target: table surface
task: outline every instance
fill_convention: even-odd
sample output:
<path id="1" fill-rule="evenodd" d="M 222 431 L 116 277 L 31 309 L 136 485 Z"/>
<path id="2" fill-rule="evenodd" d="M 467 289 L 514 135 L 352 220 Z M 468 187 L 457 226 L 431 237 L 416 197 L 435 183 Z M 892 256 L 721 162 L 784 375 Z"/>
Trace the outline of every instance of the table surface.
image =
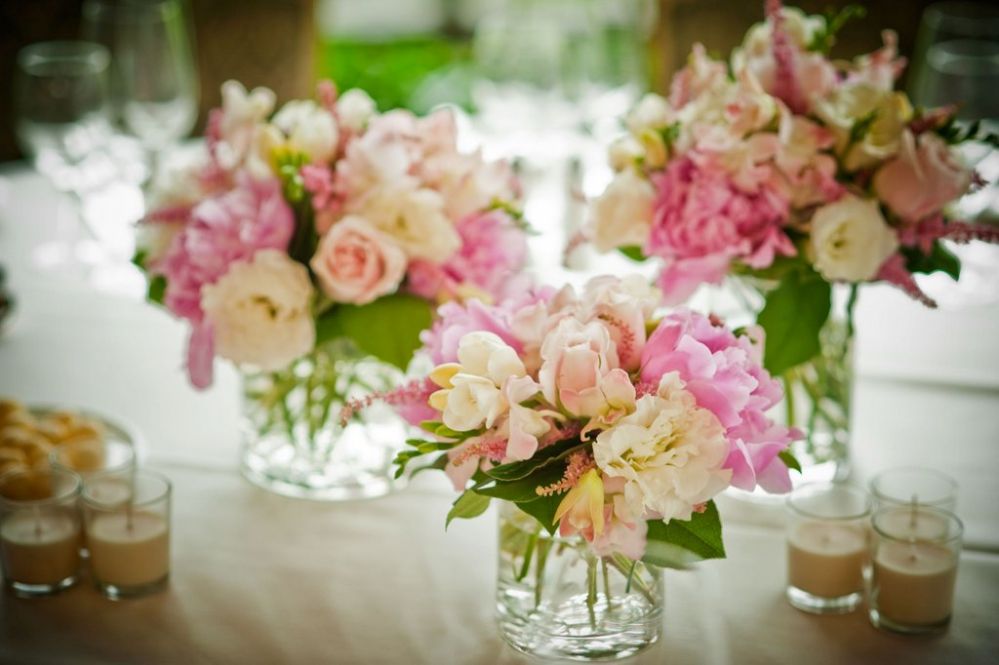
<path id="1" fill-rule="evenodd" d="M 495 520 L 488 516 L 442 528 L 452 495 L 441 478 L 424 477 L 400 493 L 376 500 L 343 504 L 308 503 L 271 495 L 247 484 L 236 474 L 238 399 L 236 372 L 219 362 L 216 385 L 200 394 L 187 387 L 181 366 L 185 327 L 136 298 L 137 274 L 120 271 L 102 282 L 116 292 L 94 290 L 99 273 L 67 275 L 38 268 L 38 249 L 55 228 L 57 199 L 39 177 L 15 166 L 0 170 L 0 258 L 18 298 L 19 312 L 13 328 L 0 340 L 0 393 L 34 403 L 61 403 L 97 410 L 131 423 L 144 435 L 144 459 L 174 480 L 173 574 L 167 592 L 119 604 L 104 600 L 86 583 L 52 599 L 26 600 L 0 595 L 0 663 L 266 663 L 289 662 L 398 663 L 515 663 L 527 661 L 500 643 L 492 619 L 495 566 Z M 858 375 L 854 407 L 854 458 L 859 478 L 894 464 L 938 466 L 960 481 L 959 511 L 966 522 L 968 546 L 962 556 L 953 624 L 944 636 L 907 639 L 872 629 L 862 612 L 836 617 L 813 617 L 793 610 L 783 598 L 785 559 L 780 509 L 721 498 L 728 560 L 708 562 L 691 571 L 666 572 L 667 602 L 664 639 L 634 663 L 830 663 L 853 662 L 958 663 L 992 662 L 999 645 L 999 490 L 993 472 L 999 459 L 999 304 L 989 303 L 941 312 L 924 312 L 893 292 L 875 287 L 865 291 L 858 315 Z"/>

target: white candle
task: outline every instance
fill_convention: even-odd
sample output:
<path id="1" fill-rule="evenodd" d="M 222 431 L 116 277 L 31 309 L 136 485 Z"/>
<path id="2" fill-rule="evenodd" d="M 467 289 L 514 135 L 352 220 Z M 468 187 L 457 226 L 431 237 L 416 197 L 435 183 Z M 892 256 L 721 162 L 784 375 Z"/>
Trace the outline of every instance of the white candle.
<path id="1" fill-rule="evenodd" d="M 33 585 L 55 585 L 76 574 L 79 566 L 79 527 L 76 516 L 65 510 L 33 511 L 24 510 L 13 514 L 5 519 L 0 527 L 0 539 L 5 573 L 9 581 Z"/>
<path id="2" fill-rule="evenodd" d="M 886 512 L 879 517 L 879 526 L 884 532 L 889 533 L 895 538 L 909 540 L 937 540 L 946 536 L 948 532 L 949 522 L 941 516 L 910 508 L 897 508 Z"/>
<path id="3" fill-rule="evenodd" d="M 837 598 L 859 592 L 863 589 L 863 570 L 867 557 L 867 537 L 864 529 L 858 526 L 831 522 L 812 521 L 799 524 L 789 533 L 788 548 L 788 563 L 789 585 L 823 598 Z"/>
<path id="4" fill-rule="evenodd" d="M 89 481 L 87 485 L 87 494 L 88 498 L 106 508 L 118 506 L 130 500 L 134 494 L 131 479 L 124 477 L 111 477 L 94 481 Z"/>
<path id="5" fill-rule="evenodd" d="M 169 527 L 164 517 L 150 512 L 136 511 L 129 516 L 126 512 L 97 513 L 88 525 L 87 534 L 92 569 L 95 577 L 100 583 L 120 587 L 135 587 L 154 583 L 166 577 L 169 571 Z"/>
<path id="6" fill-rule="evenodd" d="M 945 621 L 951 615 L 957 569 L 957 553 L 942 545 L 924 542 L 907 542 L 884 541 L 878 547 L 874 561 L 872 583 L 878 612 L 883 617 L 899 624 L 910 625 L 931 625 Z"/>

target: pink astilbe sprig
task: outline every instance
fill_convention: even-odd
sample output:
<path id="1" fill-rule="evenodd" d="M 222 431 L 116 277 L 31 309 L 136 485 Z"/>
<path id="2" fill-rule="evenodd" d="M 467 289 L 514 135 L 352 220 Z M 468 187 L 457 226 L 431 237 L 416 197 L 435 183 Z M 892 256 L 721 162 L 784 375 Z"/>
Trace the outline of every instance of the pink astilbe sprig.
<path id="1" fill-rule="evenodd" d="M 928 110 L 918 117 L 914 118 L 909 124 L 909 128 L 912 133 L 916 135 L 942 127 L 957 113 L 957 106 L 952 104 L 931 109 Z"/>
<path id="2" fill-rule="evenodd" d="M 539 440 L 538 446 L 539 450 L 565 440 L 578 437 L 582 430 L 582 425 L 576 421 L 569 421 L 562 423 L 554 423 L 551 429 L 544 435 Z"/>
<path id="3" fill-rule="evenodd" d="M 608 314 L 601 314 L 598 318 L 606 323 L 612 328 L 618 331 L 619 336 L 616 340 L 616 345 L 618 357 L 622 360 L 630 358 L 637 353 L 638 345 L 638 341 L 634 329 L 619 318 Z"/>
<path id="4" fill-rule="evenodd" d="M 932 250 L 933 243 L 938 240 L 945 239 L 960 244 L 965 244 L 975 240 L 995 244 L 999 243 L 999 226 L 988 224 L 957 221 L 946 222 L 943 217 L 939 215 L 922 222 L 916 226 L 902 229 L 899 237 L 902 244 L 917 247 L 927 254 Z"/>
<path id="5" fill-rule="evenodd" d="M 317 85 L 317 97 L 320 103 L 326 110 L 335 115 L 336 109 L 336 102 L 338 95 L 337 86 L 330 80 L 326 79 L 321 81 Z"/>
<path id="6" fill-rule="evenodd" d="M 908 270 L 903 255 L 895 253 L 879 269 L 876 279 L 884 281 L 900 289 L 912 298 L 930 308 L 936 308 L 938 304 L 920 289 L 913 276 Z"/>
<path id="7" fill-rule="evenodd" d="M 506 455 L 507 441 L 506 437 L 495 437 L 474 442 L 464 448 L 450 459 L 449 463 L 458 468 L 469 460 L 475 458 L 484 458 L 497 463 L 502 462 Z"/>
<path id="8" fill-rule="evenodd" d="M 549 485 L 536 487 L 535 492 L 540 496 L 550 496 L 566 492 L 573 488 L 578 482 L 580 477 L 585 473 L 596 467 L 593 457 L 586 451 L 581 450 L 573 453 L 569 456 L 567 465 L 561 479 Z"/>
<path id="9" fill-rule="evenodd" d="M 383 402 L 399 409 L 415 405 L 425 405 L 429 396 L 439 388 L 428 378 L 413 379 L 391 390 L 374 392 L 363 397 L 348 400 L 341 409 L 339 419 L 341 426 L 345 426 L 356 414 L 368 408 L 377 402 Z"/>
<path id="10" fill-rule="evenodd" d="M 767 0 L 766 7 L 766 14 L 771 22 L 773 54 L 776 67 L 774 87 L 774 95 L 784 101 L 790 109 L 796 113 L 803 113 L 806 109 L 806 105 L 795 75 L 795 54 L 790 38 L 785 28 L 782 13 L 783 6 L 781 0 Z"/>

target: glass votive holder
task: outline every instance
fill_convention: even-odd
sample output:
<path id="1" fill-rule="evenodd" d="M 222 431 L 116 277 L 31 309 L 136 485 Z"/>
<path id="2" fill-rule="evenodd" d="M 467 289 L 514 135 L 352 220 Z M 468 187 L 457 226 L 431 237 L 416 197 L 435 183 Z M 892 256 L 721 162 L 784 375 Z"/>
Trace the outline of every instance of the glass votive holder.
<path id="1" fill-rule="evenodd" d="M 162 589 L 167 583 L 170 569 L 169 544 L 170 538 L 171 486 L 169 480 L 160 474 L 141 469 L 125 475 L 107 472 L 93 474 L 85 480 L 83 492 L 84 522 L 90 556 L 91 574 L 99 590 L 108 598 L 115 599 L 142 596 Z"/>
<path id="2" fill-rule="evenodd" d="M 937 470 L 919 467 L 901 467 L 886 470 L 874 476 L 870 482 L 870 490 L 875 502 L 875 508 L 904 505 L 914 503 L 933 507 L 951 512 L 955 512 L 957 499 L 957 483 L 953 478 Z"/>
<path id="3" fill-rule="evenodd" d="M 794 490 L 787 500 L 788 513 L 787 548 L 788 576 L 787 598 L 792 606 L 803 611 L 818 614 L 834 614 L 850 612 L 856 609 L 863 599 L 864 570 L 868 557 L 871 504 L 869 495 L 862 489 L 845 484 L 822 482 L 805 484 Z"/>
<path id="4" fill-rule="evenodd" d="M 5 582 L 17 595 L 26 597 L 51 595 L 71 586 L 77 581 L 80 565 L 79 547 L 80 519 L 77 504 L 81 489 L 81 479 L 77 474 L 63 469 L 18 469 L 9 471 L 0 477 L 0 562 Z"/>
<path id="5" fill-rule="evenodd" d="M 911 504 L 907 506 L 892 506 L 878 510 L 872 521 L 874 537 L 870 594 L 868 601 L 870 621 L 877 627 L 903 633 L 918 634 L 940 632 L 950 623 L 963 529 L 962 523 L 953 513 L 928 506 Z"/>

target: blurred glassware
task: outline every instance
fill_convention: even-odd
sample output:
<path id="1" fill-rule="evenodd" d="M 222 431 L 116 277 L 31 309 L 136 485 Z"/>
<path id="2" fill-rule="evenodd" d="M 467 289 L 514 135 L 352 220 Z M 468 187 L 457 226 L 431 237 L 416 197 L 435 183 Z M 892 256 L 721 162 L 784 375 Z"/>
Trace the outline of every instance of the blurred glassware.
<path id="1" fill-rule="evenodd" d="M 83 35 L 106 45 L 113 56 L 110 79 L 112 107 L 116 124 L 139 140 L 149 153 L 154 166 L 163 151 L 187 136 L 196 123 L 198 108 L 198 76 L 188 18 L 181 0 L 86 0 L 83 7 Z"/>
<path id="2" fill-rule="evenodd" d="M 999 5 L 981 2 L 947 1 L 930 5 L 923 14 L 909 79 L 910 94 L 916 104 L 928 107 L 957 103 L 961 123 L 979 122 L 986 132 L 999 133 Z M 963 307 L 992 303 L 999 299 L 999 248 L 972 242 L 967 246 L 949 246 L 962 260 L 962 277 L 956 284 L 945 275 L 934 274 L 918 277 L 921 287 L 943 307 Z M 962 157 L 968 165 L 974 167 L 986 184 L 959 200 L 954 206 L 953 213 L 963 219 L 999 223 L 999 152 L 984 143 L 970 142 L 961 146 Z"/>

